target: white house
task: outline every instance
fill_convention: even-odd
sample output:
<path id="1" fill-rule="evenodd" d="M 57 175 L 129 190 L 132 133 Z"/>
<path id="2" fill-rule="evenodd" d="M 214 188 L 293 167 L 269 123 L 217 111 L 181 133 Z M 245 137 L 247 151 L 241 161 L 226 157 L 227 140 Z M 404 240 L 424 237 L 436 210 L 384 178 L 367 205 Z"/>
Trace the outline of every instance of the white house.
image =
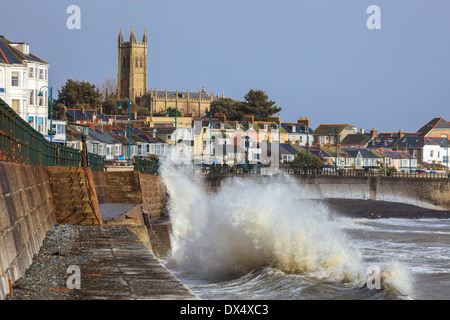
<path id="1" fill-rule="evenodd" d="M 28 43 L 20 42 L 12 42 L 0 35 L 0 98 L 6 102 L 11 108 L 35 129 L 44 135 L 48 135 L 50 127 L 50 121 L 48 118 L 48 102 L 49 98 L 48 79 L 48 75 L 49 63 L 39 58 L 30 52 L 30 47 Z M 39 92 L 43 93 L 40 96 Z"/>

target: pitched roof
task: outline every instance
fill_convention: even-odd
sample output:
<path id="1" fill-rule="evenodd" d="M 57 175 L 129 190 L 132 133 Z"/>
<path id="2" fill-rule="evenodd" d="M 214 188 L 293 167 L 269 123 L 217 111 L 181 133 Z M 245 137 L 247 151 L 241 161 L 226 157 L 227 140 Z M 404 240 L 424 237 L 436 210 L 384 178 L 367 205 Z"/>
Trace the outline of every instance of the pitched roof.
<path id="1" fill-rule="evenodd" d="M 365 145 L 369 142 L 370 138 L 370 134 L 362 134 L 358 133 L 360 134 L 349 134 L 344 138 L 340 144 L 343 146 L 348 146 Z"/>
<path id="2" fill-rule="evenodd" d="M 30 52 L 30 53 L 26 54 L 14 47 L 15 43 L 10 41 L 3 36 L 0 36 L 0 58 L 3 63 L 12 64 L 25 64 L 25 61 L 30 61 L 37 62 L 45 64 L 49 64 L 49 63 L 38 57 Z"/>
<path id="3" fill-rule="evenodd" d="M 337 129 L 338 134 L 339 134 L 346 129 L 350 127 L 351 128 L 355 128 L 354 126 L 347 124 L 322 124 L 314 130 L 314 134 L 317 135 L 329 135 L 331 130 L 333 135 L 334 134 L 333 130 Z"/>
<path id="4" fill-rule="evenodd" d="M 280 145 L 280 154 L 291 154 L 296 155 L 298 152 L 298 150 L 291 145 L 290 144 L 282 143 Z"/>
<path id="5" fill-rule="evenodd" d="M 429 134 L 431 130 L 436 129 L 449 129 L 450 131 L 450 123 L 444 119 L 442 118 L 434 118 L 426 124 L 421 128 L 417 131 L 423 134 L 425 136 Z"/>

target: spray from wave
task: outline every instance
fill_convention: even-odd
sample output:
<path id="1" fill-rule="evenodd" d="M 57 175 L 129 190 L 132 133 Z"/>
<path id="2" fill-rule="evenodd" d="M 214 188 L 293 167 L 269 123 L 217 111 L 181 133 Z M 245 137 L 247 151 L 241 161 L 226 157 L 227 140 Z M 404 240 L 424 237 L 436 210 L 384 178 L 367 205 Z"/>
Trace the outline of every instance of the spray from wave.
<path id="1" fill-rule="evenodd" d="M 174 170 L 169 165 L 163 165 L 161 175 L 169 195 L 169 208 L 172 224 L 172 251 L 167 263 L 173 267 L 192 273 L 213 281 L 220 281 L 244 276 L 255 270 L 268 267 L 276 269 L 286 274 L 298 274 L 321 280 L 350 283 L 360 287 L 364 284 L 367 276 L 361 253 L 353 247 L 351 242 L 326 206 L 310 199 L 302 187 L 291 178 L 283 175 L 272 176 L 269 183 L 247 178 L 235 178 L 223 181 L 219 192 L 206 193 L 202 181 Z M 381 279 L 390 279 L 382 284 L 387 286 L 394 282 L 395 275 L 393 271 L 386 270 Z"/>

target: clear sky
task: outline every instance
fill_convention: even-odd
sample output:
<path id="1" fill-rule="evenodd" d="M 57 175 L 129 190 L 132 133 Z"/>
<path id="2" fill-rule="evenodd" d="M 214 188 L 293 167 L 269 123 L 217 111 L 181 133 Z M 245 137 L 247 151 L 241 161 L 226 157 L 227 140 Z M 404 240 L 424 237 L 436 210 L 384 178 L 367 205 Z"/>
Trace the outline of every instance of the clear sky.
<path id="1" fill-rule="evenodd" d="M 146 25 L 149 39 L 149 88 L 198 91 L 204 86 L 206 90 L 240 100 L 251 88 L 264 90 L 282 109 L 282 121 L 296 121 L 298 117 L 309 117 L 313 128 L 320 124 L 348 123 L 360 128 L 382 131 L 416 131 L 434 117 L 450 118 L 450 1 L 446 0 L 303 0 L 154 0 L 150 1 L 138 0 L 117 1 L 113 0 L 15 0 L 2 3 L 0 11 L 0 34 L 12 41 L 30 43 L 31 52 L 51 63 L 49 79 L 55 95 L 68 78 L 85 80 L 97 85 L 117 75 L 117 42 L 120 25 L 123 31 L 124 39 L 128 41 L 132 23 L 134 24 L 137 40 L 141 40 Z M 365 22 L 372 15 L 366 12 L 369 5 L 378 5 L 381 10 L 381 29 L 369 30 Z M 65 12 L 70 5 L 77 5 L 81 10 L 81 29 L 68 29 L 66 23 L 71 14 Z"/>

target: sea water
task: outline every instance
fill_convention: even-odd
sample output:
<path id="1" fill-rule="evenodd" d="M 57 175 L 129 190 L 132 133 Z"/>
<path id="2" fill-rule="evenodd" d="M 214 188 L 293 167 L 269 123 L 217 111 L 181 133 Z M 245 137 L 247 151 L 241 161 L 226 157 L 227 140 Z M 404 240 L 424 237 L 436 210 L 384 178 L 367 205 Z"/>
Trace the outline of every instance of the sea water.
<path id="1" fill-rule="evenodd" d="M 265 183 L 248 177 L 227 179 L 218 192 L 206 192 L 201 180 L 174 170 L 168 166 L 163 166 L 161 175 L 169 196 L 169 211 L 172 223 L 172 251 L 164 263 L 202 299 L 446 299 L 450 298 L 450 223 L 448 219 L 403 219 L 396 218 L 374 219 L 351 217 L 336 212 L 323 202 L 317 201 L 316 195 L 309 194 L 296 180 L 284 175 L 275 175 Z M 379 286 L 375 288 L 367 283 L 373 269 L 379 270 Z"/>

